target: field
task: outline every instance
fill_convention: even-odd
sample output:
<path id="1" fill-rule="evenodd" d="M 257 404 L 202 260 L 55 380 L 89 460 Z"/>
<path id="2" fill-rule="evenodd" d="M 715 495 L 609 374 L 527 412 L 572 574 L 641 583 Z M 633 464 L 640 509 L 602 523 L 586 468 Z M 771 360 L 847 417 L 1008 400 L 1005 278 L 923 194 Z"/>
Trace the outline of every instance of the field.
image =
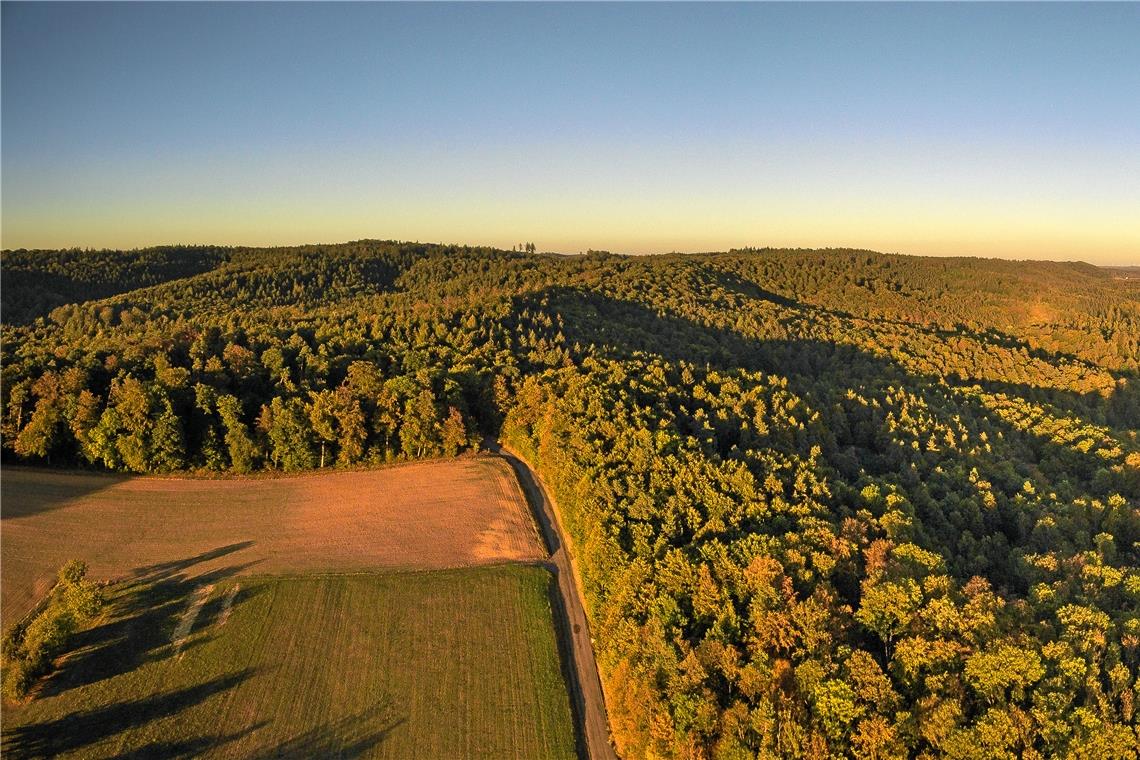
<path id="1" fill-rule="evenodd" d="M 573 724 L 552 621 L 549 572 L 539 567 L 514 565 L 437 571 L 271 578 L 233 575 L 223 570 L 204 575 L 190 567 L 159 569 L 114 587 L 112 605 L 103 623 L 84 633 L 75 650 L 29 704 L 5 710 L 3 748 L 5 757 L 188 757 L 569 758 L 577 756 Z"/>
<path id="2" fill-rule="evenodd" d="M 201 479 L 130 477 L 5 468 L 0 483 L 2 502 L 2 615 L 6 625 L 32 607 L 49 588 L 59 567 L 72 557 L 88 561 L 92 579 L 123 578 L 181 566 L 190 576 L 345 571 L 385 568 L 444 568 L 544 558 L 545 554 L 524 497 L 510 468 L 498 458 L 469 457 L 401 465 L 374 470 L 272 478 Z"/>

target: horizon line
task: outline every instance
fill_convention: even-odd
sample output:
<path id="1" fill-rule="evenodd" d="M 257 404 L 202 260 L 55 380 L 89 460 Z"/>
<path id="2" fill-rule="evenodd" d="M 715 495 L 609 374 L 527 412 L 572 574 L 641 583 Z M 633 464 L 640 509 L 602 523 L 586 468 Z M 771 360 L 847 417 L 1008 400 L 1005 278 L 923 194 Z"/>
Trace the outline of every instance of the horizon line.
<path id="1" fill-rule="evenodd" d="M 1020 258 L 991 255 L 910 253 L 897 250 L 893 251 L 854 246 L 798 246 L 744 245 L 718 250 L 665 250 L 641 253 L 617 251 L 603 248 L 589 248 L 575 253 L 555 250 L 535 250 L 532 254 L 573 257 L 601 254 L 629 257 L 693 256 L 738 253 L 781 252 L 842 252 L 869 253 L 878 255 L 953 260 L 1001 261 L 1025 263 L 1083 264 L 1102 269 L 1117 269 L 1140 268 L 1140 257 L 1133 263 L 1099 264 L 1082 259 Z M 506 252 L 527 253 L 519 250 L 486 243 L 461 243 L 373 237 L 364 237 L 333 242 L 327 241 L 280 244 L 206 243 L 167 242 L 127 247 L 87 246 L 0 248 L 0 253 L 7 254 L 19 252 L 39 253 L 80 252 L 137 252 L 166 248 L 204 248 L 276 250 L 328 246 L 341 246 L 367 242 L 461 248 L 484 249 Z"/>

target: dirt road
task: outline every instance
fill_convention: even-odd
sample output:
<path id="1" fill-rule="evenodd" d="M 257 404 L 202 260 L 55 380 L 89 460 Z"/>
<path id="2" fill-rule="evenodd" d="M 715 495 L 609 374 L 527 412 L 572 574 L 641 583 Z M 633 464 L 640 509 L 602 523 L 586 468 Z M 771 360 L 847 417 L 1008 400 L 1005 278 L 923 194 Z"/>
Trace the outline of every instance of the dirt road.
<path id="1" fill-rule="evenodd" d="M 526 461 L 497 441 L 487 441 L 490 450 L 502 456 L 514 469 L 532 506 L 549 548 L 551 569 L 555 574 L 563 609 L 559 617 L 564 628 L 563 635 L 572 653 L 574 669 L 571 690 L 578 716 L 581 722 L 590 760 L 618 760 L 611 742 L 604 696 L 593 648 L 590 630 L 578 585 L 575 580 L 575 569 L 567 547 L 556 507 L 537 475 Z"/>

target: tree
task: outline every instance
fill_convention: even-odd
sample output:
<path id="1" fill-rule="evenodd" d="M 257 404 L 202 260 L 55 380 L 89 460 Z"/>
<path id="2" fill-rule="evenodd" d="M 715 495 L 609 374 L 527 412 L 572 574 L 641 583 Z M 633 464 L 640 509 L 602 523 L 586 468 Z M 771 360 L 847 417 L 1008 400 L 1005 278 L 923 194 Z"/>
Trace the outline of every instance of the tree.
<path id="1" fill-rule="evenodd" d="M 132 375 L 124 375 L 112 383 L 108 408 L 100 418 L 101 435 L 103 439 L 116 450 L 110 459 L 104 452 L 104 461 L 114 461 L 127 469 L 140 473 L 148 471 L 152 464 L 151 417 L 152 399 L 143 383 Z M 113 414 L 107 413 L 113 409 Z"/>
<path id="2" fill-rule="evenodd" d="M 312 392 L 309 410 L 309 418 L 313 431 L 317 436 L 320 443 L 320 450 L 319 467 L 323 468 L 325 464 L 325 453 L 326 445 L 338 441 L 337 422 L 335 413 L 336 401 L 335 395 L 332 391 Z"/>
<path id="3" fill-rule="evenodd" d="M 152 460 L 150 466 L 158 471 L 171 472 L 182 468 L 185 464 L 185 452 L 183 432 L 180 419 L 175 413 L 169 400 L 163 398 L 159 403 L 161 410 L 151 432 L 151 444 Z"/>
<path id="4" fill-rule="evenodd" d="M 348 387 L 342 386 L 336 390 L 334 410 L 338 431 L 337 445 L 339 449 L 337 461 L 339 465 L 348 465 L 359 461 L 363 458 L 367 434 L 364 413 L 360 403 L 354 396 Z"/>
<path id="5" fill-rule="evenodd" d="M 386 455 L 393 450 L 394 441 L 401 427 L 402 416 L 402 408 L 399 396 L 393 388 L 386 383 L 376 398 L 376 409 L 373 421 L 373 429 L 383 442 L 383 449 Z"/>
<path id="6" fill-rule="evenodd" d="M 894 639 L 908 628 L 921 604 L 921 589 L 913 579 L 904 579 L 899 582 L 886 581 L 880 582 L 864 582 L 861 604 L 854 618 L 878 635 L 885 645 L 885 650 L 889 658 Z"/>
<path id="7" fill-rule="evenodd" d="M 60 430 L 64 422 L 64 407 L 57 374 L 49 371 L 44 373 L 32 386 L 32 390 L 37 399 L 34 410 L 27 424 L 19 433 L 15 442 L 16 453 L 22 456 L 50 458 L 50 453 L 58 443 Z"/>
<path id="8" fill-rule="evenodd" d="M 275 397 L 270 404 L 270 423 L 268 434 L 272 447 L 274 461 L 279 462 L 281 467 L 287 471 L 294 471 L 312 468 L 316 463 L 311 437 L 312 433 L 304 404 L 300 399 Z"/>
<path id="9" fill-rule="evenodd" d="M 966 662 L 965 670 L 966 678 L 974 689 L 991 704 L 1010 698 L 1017 702 L 1023 701 L 1028 690 L 1044 676 L 1045 671 L 1038 653 L 1009 643 L 1000 643 L 984 651 L 974 653 Z"/>
<path id="10" fill-rule="evenodd" d="M 447 416 L 442 425 L 441 434 L 442 445 L 445 455 L 451 457 L 455 456 L 462 447 L 466 445 L 467 439 L 466 426 L 462 414 L 452 405 Z"/>
<path id="11" fill-rule="evenodd" d="M 80 453 L 87 462 L 96 464 L 99 460 L 98 453 L 93 450 L 91 438 L 92 432 L 99 423 L 101 413 L 99 397 L 87 389 L 82 389 L 77 397 L 73 414 L 69 423 L 72 435 L 79 446 Z"/>
<path id="12" fill-rule="evenodd" d="M 434 450 L 438 441 L 439 425 L 434 395 L 430 389 L 424 388 L 413 398 L 405 402 L 404 412 L 400 431 L 401 443 L 405 454 L 410 457 L 422 457 L 428 452 Z"/>
<path id="13" fill-rule="evenodd" d="M 6 378 L 0 386 L 6 392 L 5 411 L 3 419 L 2 438 L 6 441 L 15 441 L 24 425 L 25 407 L 32 397 L 33 380 L 28 376 L 14 383 L 10 383 Z"/>
<path id="14" fill-rule="evenodd" d="M 229 455 L 232 468 L 235 472 L 244 473 L 251 471 L 254 464 L 256 453 L 256 447 L 249 434 L 247 427 L 241 419 L 242 411 L 240 401 L 232 395 L 226 394 L 218 397 L 217 404 L 218 413 L 225 428 L 225 435 L 224 439 Z"/>

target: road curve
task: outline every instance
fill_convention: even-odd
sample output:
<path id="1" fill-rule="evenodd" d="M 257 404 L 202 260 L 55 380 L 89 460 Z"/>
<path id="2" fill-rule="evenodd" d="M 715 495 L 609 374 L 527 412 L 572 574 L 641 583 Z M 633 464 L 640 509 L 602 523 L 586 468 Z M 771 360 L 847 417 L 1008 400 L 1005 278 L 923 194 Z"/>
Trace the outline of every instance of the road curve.
<path id="1" fill-rule="evenodd" d="M 557 509 L 538 476 L 524 459 L 498 441 L 488 441 L 487 446 L 491 452 L 503 457 L 514 469 L 532 507 L 550 552 L 549 565 L 555 576 L 563 610 L 558 617 L 563 626 L 563 638 L 568 643 L 573 662 L 571 690 L 590 760 L 617 760 L 617 755 L 611 743 L 603 690 L 594 653 L 590 630 L 571 557 L 568 551 Z"/>

